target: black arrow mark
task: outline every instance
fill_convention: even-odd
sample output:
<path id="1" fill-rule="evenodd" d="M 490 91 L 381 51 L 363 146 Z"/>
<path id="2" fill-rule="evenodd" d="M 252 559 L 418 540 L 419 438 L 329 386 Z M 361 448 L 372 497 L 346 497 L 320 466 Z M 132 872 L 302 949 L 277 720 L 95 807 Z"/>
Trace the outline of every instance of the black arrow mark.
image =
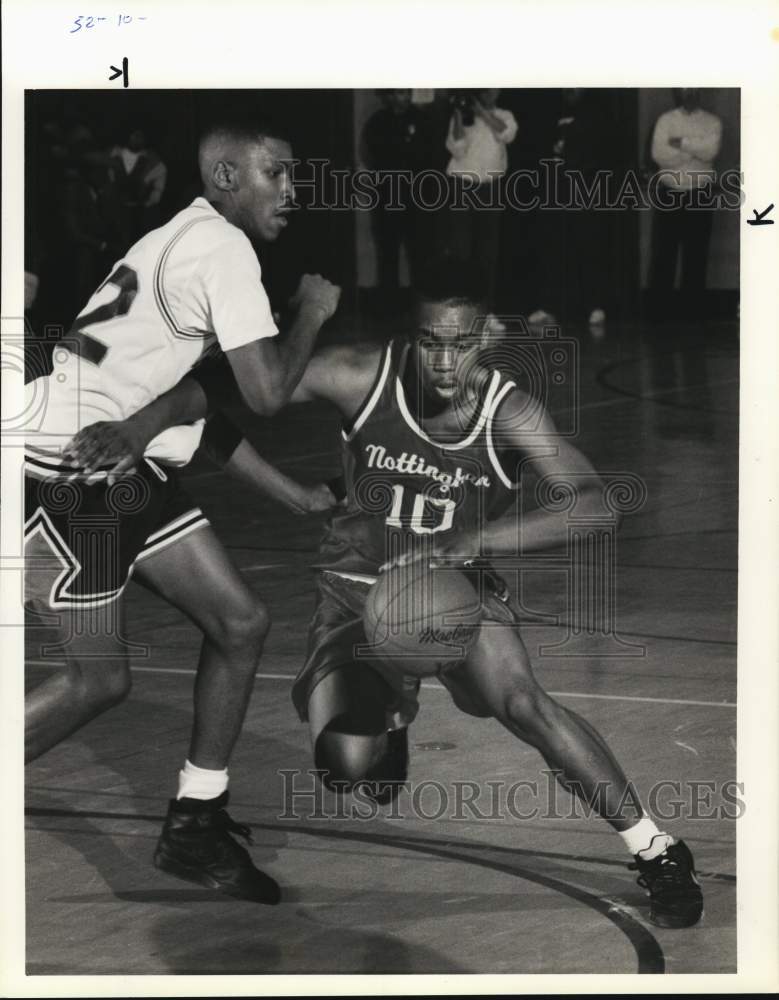
<path id="1" fill-rule="evenodd" d="M 118 68 L 112 64 L 109 68 L 114 71 L 108 79 L 112 81 L 121 75 L 123 78 L 123 87 L 126 88 L 129 86 L 129 71 L 128 69 L 129 65 L 128 58 L 124 57 L 122 61 L 122 67 Z"/>
<path id="2" fill-rule="evenodd" d="M 772 202 L 764 211 L 760 213 L 754 209 L 752 210 L 756 218 L 747 220 L 747 224 L 753 226 L 770 225 L 774 224 L 774 220 L 765 218 L 771 212 L 774 207 Z"/>

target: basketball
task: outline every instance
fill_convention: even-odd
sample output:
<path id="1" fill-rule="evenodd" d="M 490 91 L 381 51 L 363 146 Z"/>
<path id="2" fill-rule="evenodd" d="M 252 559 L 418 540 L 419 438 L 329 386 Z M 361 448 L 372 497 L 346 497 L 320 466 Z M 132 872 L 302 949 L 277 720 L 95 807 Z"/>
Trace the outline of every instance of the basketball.
<path id="1" fill-rule="evenodd" d="M 390 662 L 404 673 L 425 677 L 462 662 L 476 641 L 481 617 L 481 602 L 475 589 L 460 571 L 448 568 L 431 569 L 423 560 L 406 565 L 393 567 L 381 574 L 369 592 L 363 612 L 364 629 L 371 655 Z"/>

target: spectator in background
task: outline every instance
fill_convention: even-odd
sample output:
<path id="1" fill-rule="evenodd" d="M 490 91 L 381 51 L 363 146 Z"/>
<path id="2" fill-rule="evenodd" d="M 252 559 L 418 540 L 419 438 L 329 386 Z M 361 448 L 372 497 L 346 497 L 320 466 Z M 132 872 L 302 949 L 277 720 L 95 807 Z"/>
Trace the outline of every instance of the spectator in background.
<path id="1" fill-rule="evenodd" d="M 33 271 L 28 271 L 25 267 L 24 276 L 24 310 L 26 315 L 32 309 L 37 298 L 39 286 L 39 275 Z"/>
<path id="2" fill-rule="evenodd" d="M 380 93 L 383 106 L 368 119 L 362 132 L 361 157 L 367 168 L 380 172 L 410 171 L 414 174 L 422 165 L 422 144 L 424 140 L 423 114 L 411 101 L 412 93 L 411 89 L 391 89 Z M 379 180 L 377 187 L 380 202 L 372 214 L 372 224 L 377 253 L 379 289 L 385 304 L 391 304 L 397 297 L 400 281 L 399 271 L 401 246 L 405 247 L 413 284 L 418 267 L 417 253 L 419 249 L 417 212 L 411 204 L 392 207 L 393 195 L 393 184 Z"/>
<path id="3" fill-rule="evenodd" d="M 162 220 L 160 207 L 167 183 L 167 167 L 155 150 L 150 148 L 146 134 L 142 129 L 136 128 L 129 133 L 125 144 L 115 146 L 110 153 L 125 215 L 126 239 L 128 245 L 137 241 L 142 235 L 161 224 Z"/>
<path id="4" fill-rule="evenodd" d="M 62 268 L 68 279 L 68 299 L 62 319 L 67 327 L 103 277 L 107 274 L 112 263 L 124 250 L 117 194 L 111 170 L 107 166 L 106 152 L 96 149 L 83 137 L 71 146 L 71 159 L 65 168 L 61 207 L 63 246 Z"/>
<path id="5" fill-rule="evenodd" d="M 30 168 L 25 189 L 25 270 L 39 278 L 35 301 L 25 309 L 35 332 L 42 335 L 44 325 L 64 324 L 64 304 L 69 298 L 68 280 L 63 268 L 62 259 L 59 249 L 62 243 L 62 225 L 61 202 L 64 174 L 70 155 L 64 122 L 50 118 L 43 121 L 37 135 L 32 127 L 27 131 L 26 142 L 31 144 L 26 155 Z"/>
<path id="6" fill-rule="evenodd" d="M 605 210 L 576 205 L 571 177 L 575 173 L 589 190 L 598 170 L 611 167 L 608 145 L 601 118 L 588 93 L 580 88 L 566 88 L 561 91 L 561 104 L 550 135 L 552 160 L 558 162 L 562 170 L 556 190 L 560 203 L 570 207 L 542 212 L 539 240 L 543 258 L 543 274 L 539 283 L 544 301 L 529 317 L 530 322 L 537 324 L 555 322 L 556 315 L 569 322 L 582 322 L 586 319 L 590 326 L 602 326 L 605 322 L 610 253 L 611 221 Z"/>
<path id="7" fill-rule="evenodd" d="M 703 304 L 709 244 L 714 210 L 706 205 L 715 182 L 714 162 L 720 151 L 722 134 L 722 122 L 716 115 L 701 108 L 698 88 L 678 88 L 673 91 L 676 107 L 660 115 L 654 127 L 651 146 L 651 158 L 660 169 L 658 193 L 668 208 L 655 208 L 653 213 L 650 285 L 653 315 L 657 318 L 668 315 L 675 281 L 677 258 L 681 252 L 681 275 L 680 284 L 683 311 L 687 316 L 699 315 Z"/>
<path id="8" fill-rule="evenodd" d="M 493 302 L 495 298 L 500 241 L 501 209 L 478 207 L 484 205 L 499 204 L 498 185 L 508 166 L 507 146 L 516 138 L 517 124 L 512 112 L 497 107 L 498 89 L 457 92 L 453 99 L 453 108 L 446 145 L 451 157 L 446 172 L 454 181 L 454 205 L 451 212 L 450 251 L 456 258 L 477 261 L 489 282 L 488 297 Z M 462 189 L 473 185 L 475 189 L 467 196 Z"/>

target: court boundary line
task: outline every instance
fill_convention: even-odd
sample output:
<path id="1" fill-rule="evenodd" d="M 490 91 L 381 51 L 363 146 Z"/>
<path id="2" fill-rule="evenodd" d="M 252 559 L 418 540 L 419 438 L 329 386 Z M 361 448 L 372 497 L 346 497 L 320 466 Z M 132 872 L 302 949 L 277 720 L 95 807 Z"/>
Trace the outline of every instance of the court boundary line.
<path id="1" fill-rule="evenodd" d="M 737 703 L 724 701 L 719 702 L 685 699 L 664 698 L 645 696 L 633 696 L 578 692 L 548 691 L 547 693 L 554 697 L 562 697 L 616 701 L 695 706 L 700 707 L 737 708 Z M 196 676 L 196 670 L 191 668 L 174 668 L 131 666 L 130 671 L 137 673 L 144 673 L 186 676 Z M 256 680 L 275 680 L 294 681 L 296 676 L 291 674 L 257 672 L 254 676 Z M 51 662 L 43 660 L 32 659 L 25 661 L 27 665 L 51 668 L 61 666 L 62 662 Z M 422 682 L 421 688 L 443 692 L 447 690 L 441 683 Z"/>

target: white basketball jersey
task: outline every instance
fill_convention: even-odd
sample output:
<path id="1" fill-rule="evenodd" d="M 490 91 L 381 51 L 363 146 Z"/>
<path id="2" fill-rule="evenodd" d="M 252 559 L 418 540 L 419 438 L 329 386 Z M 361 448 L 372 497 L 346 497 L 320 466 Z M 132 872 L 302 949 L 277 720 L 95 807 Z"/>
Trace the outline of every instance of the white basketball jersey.
<path id="1" fill-rule="evenodd" d="M 42 389 L 46 400 L 27 436 L 28 445 L 56 453 L 79 429 L 100 420 L 123 420 L 177 384 L 206 354 L 234 349 L 278 332 L 261 278 L 261 270 L 254 248 L 243 232 L 223 218 L 204 198 L 199 198 L 161 227 L 148 233 L 119 260 L 79 315 L 70 334 L 78 340 L 77 350 L 55 347 L 52 374 L 26 387 L 37 400 Z M 145 454 L 172 464 L 187 464 L 199 443 L 203 423 L 168 429 L 151 443 Z"/>

